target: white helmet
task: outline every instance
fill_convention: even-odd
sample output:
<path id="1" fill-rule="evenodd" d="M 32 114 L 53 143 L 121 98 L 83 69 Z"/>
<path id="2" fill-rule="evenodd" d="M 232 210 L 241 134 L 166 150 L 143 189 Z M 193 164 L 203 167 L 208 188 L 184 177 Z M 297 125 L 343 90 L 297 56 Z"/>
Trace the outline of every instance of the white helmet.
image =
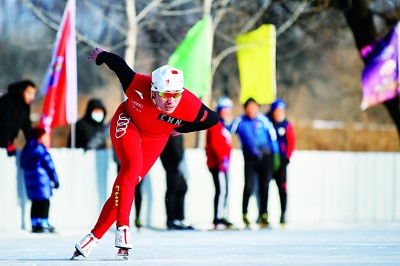
<path id="1" fill-rule="evenodd" d="M 152 83 L 151 90 L 154 91 L 166 92 L 169 91 L 183 91 L 183 85 L 184 87 L 183 78 L 183 73 L 182 71 L 178 69 L 168 65 L 164 65 L 164 66 L 158 68 L 152 72 Z"/>

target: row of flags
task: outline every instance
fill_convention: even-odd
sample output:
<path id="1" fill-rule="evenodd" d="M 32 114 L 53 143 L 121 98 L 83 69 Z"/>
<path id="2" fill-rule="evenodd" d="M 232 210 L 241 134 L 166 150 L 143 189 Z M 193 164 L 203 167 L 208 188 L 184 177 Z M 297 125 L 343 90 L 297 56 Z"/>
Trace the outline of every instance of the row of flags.
<path id="1" fill-rule="evenodd" d="M 237 57 L 241 87 L 240 102 L 243 103 L 250 97 L 254 98 L 259 104 L 270 104 L 275 100 L 276 94 L 276 67 L 275 63 L 276 51 L 276 34 L 274 25 L 263 25 L 257 29 L 248 33 L 240 35 L 236 38 L 236 43 L 238 48 Z M 193 92 L 197 97 L 202 98 L 209 88 L 211 76 L 212 41 L 211 22 L 211 18 L 207 16 L 190 28 L 184 39 L 169 58 L 168 64 L 182 70 L 184 74 L 184 86 Z"/>
<path id="2" fill-rule="evenodd" d="M 66 5 L 61 24 L 54 45 L 52 59 L 45 76 L 41 91 L 45 96 L 42 115 L 39 123 L 49 132 L 55 127 L 67 124 L 74 124 L 77 119 L 77 74 L 75 16 L 76 0 L 69 0 Z M 270 104 L 275 100 L 276 94 L 276 33 L 274 25 L 264 24 L 256 30 L 237 36 L 236 40 L 239 74 L 241 86 L 240 97 L 240 102 L 243 103 L 251 97 L 261 104 Z M 361 55 L 365 63 L 365 67 L 362 76 L 362 84 L 363 94 L 361 106 L 362 110 L 398 96 L 399 92 L 399 37 L 400 26 L 398 25 L 385 36 L 376 42 L 366 46 L 361 51 Z M 184 74 L 184 86 L 201 99 L 209 88 L 211 76 L 212 38 L 211 16 L 206 16 L 190 28 L 186 36 L 168 60 L 169 64 L 182 70 Z"/>

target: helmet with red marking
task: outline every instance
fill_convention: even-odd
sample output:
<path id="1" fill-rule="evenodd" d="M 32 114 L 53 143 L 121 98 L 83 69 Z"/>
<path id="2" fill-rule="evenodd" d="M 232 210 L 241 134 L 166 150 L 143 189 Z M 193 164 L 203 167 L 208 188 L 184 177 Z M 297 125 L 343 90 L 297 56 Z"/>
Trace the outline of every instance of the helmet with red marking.
<path id="1" fill-rule="evenodd" d="M 183 81 L 183 73 L 182 71 L 178 69 L 168 65 L 165 65 L 159 68 L 158 68 L 152 72 L 152 83 L 151 90 L 154 91 L 164 92 L 171 91 L 183 91 L 184 82 Z"/>

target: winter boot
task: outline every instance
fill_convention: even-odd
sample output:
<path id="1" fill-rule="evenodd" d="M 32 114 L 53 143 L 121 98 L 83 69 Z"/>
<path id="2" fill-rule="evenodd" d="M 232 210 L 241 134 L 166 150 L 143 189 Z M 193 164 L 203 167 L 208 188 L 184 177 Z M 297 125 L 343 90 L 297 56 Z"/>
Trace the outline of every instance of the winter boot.
<path id="1" fill-rule="evenodd" d="M 142 226 L 141 222 L 139 218 L 136 218 L 135 221 L 135 226 L 137 227 L 138 231 Z"/>
<path id="2" fill-rule="evenodd" d="M 215 219 L 214 222 L 214 228 L 215 230 L 222 229 L 233 229 L 233 224 L 228 221 L 224 218 L 220 219 Z"/>
<path id="3" fill-rule="evenodd" d="M 247 217 L 247 214 L 243 213 L 243 221 L 245 225 L 246 228 L 249 228 L 250 226 L 250 222 Z"/>
<path id="4" fill-rule="evenodd" d="M 268 218 L 268 214 L 266 213 L 262 213 L 257 220 L 257 224 L 258 223 L 260 228 L 265 228 L 269 226 Z"/>

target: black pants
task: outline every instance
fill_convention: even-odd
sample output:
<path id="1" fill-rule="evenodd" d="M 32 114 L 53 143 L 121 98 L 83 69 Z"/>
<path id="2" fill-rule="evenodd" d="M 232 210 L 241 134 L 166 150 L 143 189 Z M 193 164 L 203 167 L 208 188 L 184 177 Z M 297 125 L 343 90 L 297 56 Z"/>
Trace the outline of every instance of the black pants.
<path id="1" fill-rule="evenodd" d="M 244 155 L 244 168 L 245 180 L 243 196 L 243 201 L 242 210 L 243 214 L 247 214 L 248 210 L 248 205 L 250 197 L 253 193 L 255 188 L 256 182 L 258 179 L 258 191 L 259 213 L 260 215 L 267 212 L 268 197 L 269 183 L 272 177 L 272 155 L 265 155 L 260 158 L 256 158 L 248 155 Z"/>
<path id="2" fill-rule="evenodd" d="M 286 210 L 287 200 L 287 163 L 281 160 L 281 165 L 277 171 L 273 173 L 273 178 L 275 179 L 278 189 L 280 198 L 281 210 L 281 214 L 284 215 Z"/>
<path id="3" fill-rule="evenodd" d="M 166 206 L 167 218 L 167 222 L 170 222 L 176 219 L 180 220 L 184 220 L 184 205 L 185 195 L 187 191 L 187 184 L 185 179 L 181 172 L 173 171 L 168 171 L 167 169 L 166 175 L 167 187 L 165 200 Z"/>
<path id="4" fill-rule="evenodd" d="M 209 169 L 213 177 L 213 179 L 215 187 L 214 208 L 214 223 L 215 223 L 217 219 L 221 219 L 224 218 L 225 214 L 226 203 L 228 194 L 228 178 L 224 173 L 220 172 L 218 168 L 212 168 L 214 169 Z"/>
<path id="5" fill-rule="evenodd" d="M 46 199 L 42 200 L 32 200 L 31 211 L 31 218 L 48 218 L 49 216 L 50 201 L 49 199 Z"/>

